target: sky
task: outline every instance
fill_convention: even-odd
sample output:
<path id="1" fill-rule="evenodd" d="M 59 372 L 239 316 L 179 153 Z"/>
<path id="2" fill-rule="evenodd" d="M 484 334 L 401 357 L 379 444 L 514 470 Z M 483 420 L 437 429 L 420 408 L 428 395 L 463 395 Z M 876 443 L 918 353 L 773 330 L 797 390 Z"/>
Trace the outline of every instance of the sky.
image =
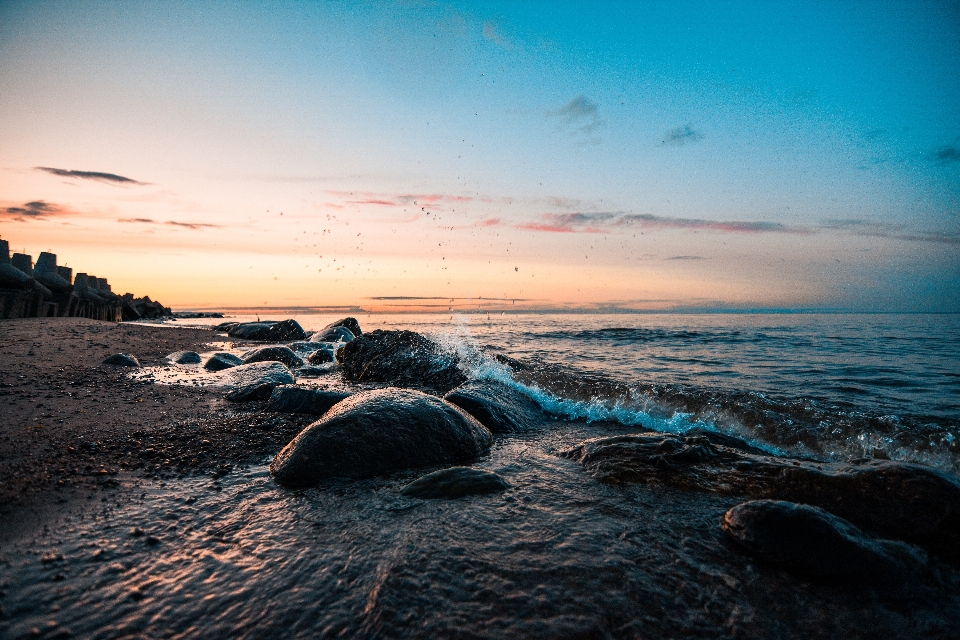
<path id="1" fill-rule="evenodd" d="M 836 309 L 872 311 L 960 311 L 960 2 L 461 2 L 1 2 L 0 7 L 0 235 L 16 251 L 57 253 L 59 263 L 109 280 L 115 292 L 149 296 L 177 309 L 251 306 L 356 307 L 371 310 L 515 310 Z"/>

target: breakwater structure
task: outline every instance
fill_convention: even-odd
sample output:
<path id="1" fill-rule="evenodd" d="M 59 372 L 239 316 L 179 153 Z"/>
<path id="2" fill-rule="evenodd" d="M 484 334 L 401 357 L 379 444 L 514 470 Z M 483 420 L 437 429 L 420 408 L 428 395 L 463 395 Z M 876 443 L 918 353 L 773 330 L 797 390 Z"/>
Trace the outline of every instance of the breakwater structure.
<path id="1" fill-rule="evenodd" d="M 119 295 L 113 293 L 107 280 L 85 273 L 77 273 L 75 277 L 71 268 L 57 265 L 57 255 L 43 251 L 34 264 L 31 255 L 23 253 L 10 254 L 8 241 L 0 239 L 0 318 L 5 319 L 36 317 L 78 317 L 115 322 L 157 318 L 173 315 L 170 309 L 146 296 L 138 298 L 130 293 Z"/>

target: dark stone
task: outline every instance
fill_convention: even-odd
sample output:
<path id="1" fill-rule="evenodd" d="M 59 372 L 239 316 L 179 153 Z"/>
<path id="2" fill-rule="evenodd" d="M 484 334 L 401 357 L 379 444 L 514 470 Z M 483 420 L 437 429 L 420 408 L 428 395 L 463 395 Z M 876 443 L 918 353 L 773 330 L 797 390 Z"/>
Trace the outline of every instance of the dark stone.
<path id="1" fill-rule="evenodd" d="M 289 367 L 294 368 L 302 367 L 305 363 L 299 356 L 286 346 L 270 346 L 252 350 L 243 356 L 243 363 L 248 364 L 258 362 L 268 362 L 270 361 L 281 362 Z"/>
<path id="2" fill-rule="evenodd" d="M 469 467 L 454 467 L 433 472 L 423 476 L 401 489 L 402 494 L 407 496 L 426 499 L 455 499 L 472 495 L 481 495 L 501 492 L 510 488 L 510 484 L 496 473 Z"/>
<path id="3" fill-rule="evenodd" d="M 117 366 L 136 367 L 140 367 L 141 365 L 135 357 L 126 353 L 117 353 L 103 360 L 102 364 Z"/>
<path id="4" fill-rule="evenodd" d="M 281 321 L 266 321 L 247 323 L 238 323 L 226 330 L 230 337 L 258 341 L 281 342 L 307 339 L 307 335 L 300 325 L 292 319 Z M 217 326 L 228 326 L 233 323 L 224 323 Z"/>
<path id="5" fill-rule="evenodd" d="M 288 319 L 283 321 L 273 324 L 268 331 L 268 335 L 267 340 L 279 342 L 302 340 L 306 340 L 308 335 L 297 321 L 292 319 Z"/>
<path id="6" fill-rule="evenodd" d="M 356 318 L 352 317 L 347 317 L 330 324 L 323 328 L 322 331 L 335 327 L 345 327 L 356 337 L 363 335 L 360 325 Z"/>
<path id="7" fill-rule="evenodd" d="M 887 461 L 868 461 L 860 463 L 824 463 L 756 454 L 712 442 L 705 436 L 681 436 L 651 432 L 589 440 L 559 455 L 578 461 L 595 479 L 612 484 L 652 484 L 762 499 L 784 500 L 817 506 L 847 520 L 874 536 L 902 540 L 919 545 L 953 563 L 960 563 L 960 481 L 953 476 L 922 465 Z"/>
<path id="8" fill-rule="evenodd" d="M 233 354 L 225 352 L 216 352 L 204 364 L 204 368 L 210 371 L 219 371 L 237 366 L 243 364 L 243 360 L 239 357 Z"/>
<path id="9" fill-rule="evenodd" d="M 484 426 L 458 408 L 438 398 L 417 391 L 393 388 L 386 388 L 358 393 L 338 403 L 319 420 L 306 428 L 279 453 L 270 466 L 271 472 L 280 484 L 295 486 L 309 485 L 328 477 L 367 477 L 404 469 L 447 464 L 474 459 L 489 449 L 493 437 Z"/>
<path id="10" fill-rule="evenodd" d="M 807 577 L 839 582 L 874 582 L 902 585 L 921 576 L 928 560 L 922 550 L 902 542 L 871 539 L 849 522 L 818 507 L 773 500 L 758 500 L 741 504 L 727 511 L 720 525 L 734 540 L 759 558 Z"/>
<path id="11" fill-rule="evenodd" d="M 340 401 L 353 395 L 345 392 L 331 391 L 286 385 L 276 387 L 273 391 L 265 410 L 270 411 L 289 413 L 301 413 L 317 415 L 322 415 L 333 406 Z"/>
<path id="12" fill-rule="evenodd" d="M 297 376 L 300 378 L 314 378 L 329 375 L 337 371 L 337 368 L 328 364 L 327 366 L 305 366 L 297 371 Z"/>
<path id="13" fill-rule="evenodd" d="M 217 325 L 211 328 L 214 331 L 219 331 L 228 332 L 240 324 L 237 322 L 229 321 Z"/>
<path id="14" fill-rule="evenodd" d="M 338 326 L 322 330 L 314 334 L 311 338 L 312 341 L 321 342 L 332 342 L 336 343 L 345 342 L 349 342 L 355 339 L 355 335 L 346 327 Z"/>
<path id="15" fill-rule="evenodd" d="M 34 285 L 34 279 L 29 275 L 20 270 L 8 263 L 0 263 L 0 288 L 17 289 L 31 289 Z"/>
<path id="16" fill-rule="evenodd" d="M 291 372 L 284 364 L 277 362 L 260 362 L 249 364 L 243 364 L 224 371 L 221 375 L 224 383 L 230 390 L 225 396 L 226 400 L 234 402 L 242 402 L 268 399 L 276 386 L 284 384 L 295 384 L 295 379 Z"/>
<path id="17" fill-rule="evenodd" d="M 178 364 L 198 364 L 202 362 L 202 358 L 199 353 L 192 351 L 181 351 L 170 354 L 166 358 L 166 360 L 171 363 Z"/>
<path id="18" fill-rule="evenodd" d="M 496 434 L 524 432 L 535 428 L 547 418 L 538 403 L 527 395 L 514 388 L 499 382 L 488 380 L 474 380 L 465 383 L 444 396 L 444 399 L 462 408 Z"/>
<path id="19" fill-rule="evenodd" d="M 252 322 L 250 323 L 238 323 L 227 331 L 228 335 L 233 338 L 255 340 L 264 341 L 268 340 L 268 333 L 274 322 Z"/>
<path id="20" fill-rule="evenodd" d="M 327 349 L 332 351 L 335 347 L 335 344 L 330 343 L 307 341 L 296 341 L 287 344 L 286 346 L 299 354 L 309 354 L 321 349 Z"/>
<path id="21" fill-rule="evenodd" d="M 319 349 L 310 354 L 307 360 L 309 363 L 314 365 L 334 362 L 335 358 L 332 351 L 325 349 Z"/>
<path id="22" fill-rule="evenodd" d="M 458 369 L 455 357 L 441 352 L 439 345 L 419 334 L 411 331 L 375 330 L 348 343 L 336 352 L 345 380 L 355 382 L 383 382 L 402 387 L 411 387 L 445 393 L 465 382 L 467 377 Z"/>

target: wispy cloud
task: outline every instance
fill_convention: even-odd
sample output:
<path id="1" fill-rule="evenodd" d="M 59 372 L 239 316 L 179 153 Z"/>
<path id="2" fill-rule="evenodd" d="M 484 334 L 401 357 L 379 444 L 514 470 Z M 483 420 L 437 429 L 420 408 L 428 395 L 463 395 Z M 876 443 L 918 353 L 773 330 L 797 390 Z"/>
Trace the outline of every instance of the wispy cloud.
<path id="1" fill-rule="evenodd" d="M 146 218 L 119 218 L 116 222 L 125 223 L 131 223 L 155 225 L 166 225 L 192 229 L 218 228 L 222 228 L 222 225 L 211 224 L 207 223 L 198 223 L 174 221 L 158 221 Z"/>
<path id="2" fill-rule="evenodd" d="M 902 225 L 897 225 L 858 219 L 826 219 L 821 224 L 821 228 L 831 230 L 846 231 L 860 236 L 884 238 L 920 242 L 929 242 L 953 245 L 960 245 L 960 233 L 947 231 L 924 231 L 912 230 Z"/>
<path id="3" fill-rule="evenodd" d="M 42 200 L 36 200 L 19 205 L 9 206 L 0 209 L 0 218 L 4 218 L 19 222 L 24 222 L 37 220 L 41 220 L 53 217 L 59 217 L 76 214 L 76 211 L 62 205 L 57 205 L 46 202 Z"/>
<path id="4" fill-rule="evenodd" d="M 82 179 L 121 184 L 143 185 L 148 184 L 127 177 L 111 173 L 91 171 L 70 170 L 48 167 L 35 167 L 36 170 L 46 172 L 57 176 Z"/>
<path id="5" fill-rule="evenodd" d="M 689 125 L 685 125 L 670 130 L 663 136 L 662 145 L 667 146 L 680 146 L 701 140 L 703 136 L 700 132 L 693 130 Z"/>
<path id="6" fill-rule="evenodd" d="M 664 258 L 664 260 L 678 261 L 689 260 L 706 260 L 707 258 L 701 256 L 691 255 L 678 255 L 675 256 Z"/>
<path id="7" fill-rule="evenodd" d="M 650 214 L 634 214 L 619 212 L 576 212 L 574 213 L 546 213 L 541 216 L 541 221 L 522 223 L 517 228 L 539 231 L 560 232 L 601 233 L 614 228 L 672 229 L 705 230 L 733 233 L 794 233 L 801 234 L 810 233 L 809 229 L 798 227 L 791 227 L 781 223 L 758 221 L 719 221 L 699 219 L 662 217 Z"/>
<path id="8" fill-rule="evenodd" d="M 606 124 L 599 114 L 599 106 L 585 96 L 581 94 L 559 108 L 548 112 L 549 116 L 558 118 L 567 126 L 572 128 L 572 133 L 590 134 Z"/>
<path id="9" fill-rule="evenodd" d="M 500 30 L 497 24 L 492 21 L 484 21 L 482 29 L 482 34 L 485 39 L 494 43 L 504 48 L 509 49 L 513 47 L 512 43 Z"/>

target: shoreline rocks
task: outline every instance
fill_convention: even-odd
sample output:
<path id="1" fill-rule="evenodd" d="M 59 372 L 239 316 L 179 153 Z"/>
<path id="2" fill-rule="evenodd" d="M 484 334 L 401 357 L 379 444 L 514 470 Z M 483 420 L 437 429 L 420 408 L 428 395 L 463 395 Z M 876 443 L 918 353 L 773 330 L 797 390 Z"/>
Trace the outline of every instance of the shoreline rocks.
<path id="1" fill-rule="evenodd" d="M 260 362 L 248 364 L 242 364 L 226 370 L 221 375 L 222 384 L 231 390 L 225 395 L 225 399 L 232 402 L 242 402 L 268 399 L 276 386 L 283 384 L 295 384 L 295 379 L 290 371 L 284 364 L 277 362 Z"/>
<path id="2" fill-rule="evenodd" d="M 245 364 L 260 362 L 267 362 L 271 361 L 280 362 L 292 368 L 299 368 L 304 366 L 304 361 L 295 353 L 289 348 L 285 346 L 270 346 L 255 349 L 244 355 L 242 359 Z"/>
<path id="3" fill-rule="evenodd" d="M 384 382 L 395 386 L 423 389 L 443 394 L 466 382 L 467 378 L 459 369 L 455 357 L 442 353 L 438 344 L 413 331 L 376 330 L 358 337 L 338 350 L 336 356 L 343 372 L 344 379 L 351 382 Z"/>
<path id="4" fill-rule="evenodd" d="M 307 486 L 329 477 L 368 477 L 399 470 L 472 460 L 488 450 L 492 442 L 492 435 L 484 426 L 458 408 L 438 398 L 414 390 L 387 388 L 358 393 L 336 404 L 318 421 L 307 427 L 278 454 L 269 468 L 278 483 L 289 486 Z"/>
<path id="5" fill-rule="evenodd" d="M 445 395 L 443 399 L 456 405 L 474 417 L 495 434 L 517 433 L 532 430 L 548 418 L 536 401 L 520 391 L 497 381 L 485 380 L 472 380 L 461 385 Z"/>
<path id="6" fill-rule="evenodd" d="M 216 352 L 203 365 L 204 369 L 215 372 L 238 366 L 243 364 L 243 360 L 239 357 L 233 354 L 226 352 Z"/>

